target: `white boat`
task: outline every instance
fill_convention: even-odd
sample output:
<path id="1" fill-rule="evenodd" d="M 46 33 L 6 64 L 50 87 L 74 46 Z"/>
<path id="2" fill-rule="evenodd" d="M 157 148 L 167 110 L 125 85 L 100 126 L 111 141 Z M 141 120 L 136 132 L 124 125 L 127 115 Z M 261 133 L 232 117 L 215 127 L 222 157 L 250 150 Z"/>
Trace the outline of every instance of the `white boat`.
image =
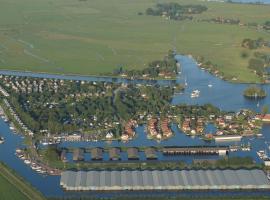
<path id="1" fill-rule="evenodd" d="M 30 164 L 32 162 L 29 160 L 24 160 L 25 165 L 26 164 Z"/>
<path id="2" fill-rule="evenodd" d="M 0 137 L 0 144 L 3 144 L 5 140 L 4 139 L 3 137 Z"/>
<path id="3" fill-rule="evenodd" d="M 186 78 L 185 79 L 185 85 L 187 88 L 188 84 Z"/>
<path id="4" fill-rule="evenodd" d="M 193 92 L 192 90 L 191 97 L 192 98 L 198 98 L 200 94 L 200 91 L 198 90 L 194 90 Z"/>
<path id="5" fill-rule="evenodd" d="M 216 142 L 218 142 L 221 141 L 219 142 L 226 141 L 241 141 L 242 137 L 243 136 L 237 136 L 239 135 L 234 136 L 233 135 L 229 136 L 215 136 L 214 138 Z"/>
<path id="6" fill-rule="evenodd" d="M 208 87 L 211 88 L 214 86 L 212 84 L 208 84 Z"/>

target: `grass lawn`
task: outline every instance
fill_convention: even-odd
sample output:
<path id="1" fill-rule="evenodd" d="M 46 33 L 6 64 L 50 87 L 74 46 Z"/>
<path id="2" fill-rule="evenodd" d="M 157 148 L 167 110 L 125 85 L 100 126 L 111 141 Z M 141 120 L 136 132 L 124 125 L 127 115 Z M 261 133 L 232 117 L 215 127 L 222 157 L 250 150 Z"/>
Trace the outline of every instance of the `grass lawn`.
<path id="1" fill-rule="evenodd" d="M 0 199 L 3 200 L 45 200 L 45 198 L 38 192 L 34 189 L 27 183 L 21 178 L 19 177 L 13 172 L 0 162 Z"/>
<path id="2" fill-rule="evenodd" d="M 244 23 L 251 22 L 262 23 L 270 19 L 270 6 L 220 3 L 214 2 L 205 2 L 197 0 L 114 0 L 90 0 L 83 1 L 75 0 L 2 0 L 0 10 L 0 69 L 23 70 L 52 73 L 93 75 L 109 73 L 119 66 L 129 69 L 141 69 L 146 67 L 148 62 L 163 58 L 167 51 L 175 46 L 180 53 L 202 56 L 218 65 L 221 71 L 228 75 L 236 76 L 241 81 L 257 82 L 259 78 L 247 68 L 249 58 L 253 56 L 253 51 L 245 50 L 250 55 L 245 60 L 240 56 L 243 49 L 240 44 L 244 38 L 256 39 L 260 37 L 270 40 L 270 34 L 263 31 L 259 31 L 254 28 L 242 27 L 235 25 L 224 25 L 201 22 L 195 19 L 207 19 L 215 17 L 239 18 Z M 148 7 L 152 7 L 158 2 L 171 2 L 203 4 L 209 7 L 208 11 L 195 17 L 194 21 L 180 21 L 166 20 L 160 17 L 149 16 L 143 15 L 139 17 L 138 12 L 144 12 Z M 270 48 L 263 50 L 270 53 Z"/>

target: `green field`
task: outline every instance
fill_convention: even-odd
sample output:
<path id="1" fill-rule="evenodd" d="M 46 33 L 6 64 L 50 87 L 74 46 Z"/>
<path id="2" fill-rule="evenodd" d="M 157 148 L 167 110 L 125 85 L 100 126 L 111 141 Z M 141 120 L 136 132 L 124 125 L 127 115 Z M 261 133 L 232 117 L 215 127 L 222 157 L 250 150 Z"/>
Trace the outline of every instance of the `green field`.
<path id="1" fill-rule="evenodd" d="M 34 189 L 20 177 L 18 176 L 12 171 L 8 168 L 4 164 L 0 163 L 0 199 L 3 200 L 45 200 L 45 199 L 39 192 Z"/>
<path id="2" fill-rule="evenodd" d="M 270 6 L 256 5 L 250 5 L 207 2 L 196 0 L 135 0 L 109 0 L 88 0 L 84 1 L 74 0 L 1 0 L 0 13 L 0 69 L 21 70 L 66 74 L 77 74 L 92 75 L 109 73 L 119 66 L 123 66 L 127 69 L 141 69 L 146 67 L 148 62 L 163 58 L 167 51 L 175 46 L 180 53 L 202 56 L 218 65 L 221 71 L 228 75 L 237 76 L 239 81 L 259 81 L 258 77 L 247 68 L 249 58 L 244 59 L 240 56 L 243 49 L 240 44 L 244 38 L 256 39 L 260 37 L 270 40 L 270 34 L 263 31 L 258 31 L 254 28 L 242 27 L 235 25 L 223 25 L 197 21 L 196 19 L 219 17 L 238 18 L 243 22 L 256 22 L 261 24 L 270 19 Z M 207 5 L 208 11 L 195 17 L 194 21 L 175 21 L 153 16 L 138 15 L 137 12 L 144 12 L 148 7 L 152 7 L 158 2 L 176 2 L 185 4 L 190 3 Z M 246 50 L 249 55 L 254 55 L 250 50 Z M 264 50 L 270 52 L 269 48 Z"/>

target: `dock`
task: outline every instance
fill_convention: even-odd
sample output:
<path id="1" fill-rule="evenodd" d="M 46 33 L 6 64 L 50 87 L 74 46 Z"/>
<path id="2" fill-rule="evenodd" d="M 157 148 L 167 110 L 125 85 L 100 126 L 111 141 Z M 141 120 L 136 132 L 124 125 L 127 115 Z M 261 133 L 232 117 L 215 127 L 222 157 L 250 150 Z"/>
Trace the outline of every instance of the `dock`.
<path id="1" fill-rule="evenodd" d="M 229 151 L 229 147 L 225 146 L 221 147 L 215 146 L 190 146 L 188 147 L 165 147 L 162 149 L 162 153 L 165 155 L 227 155 Z"/>

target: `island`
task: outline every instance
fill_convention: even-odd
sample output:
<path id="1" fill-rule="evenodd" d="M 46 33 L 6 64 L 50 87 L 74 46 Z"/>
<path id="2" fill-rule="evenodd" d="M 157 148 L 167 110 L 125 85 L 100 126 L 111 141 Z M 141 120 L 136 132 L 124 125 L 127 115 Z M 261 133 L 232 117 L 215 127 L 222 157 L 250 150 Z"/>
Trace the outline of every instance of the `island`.
<path id="1" fill-rule="evenodd" d="M 266 91 L 262 88 L 255 86 L 251 86 L 245 89 L 243 94 L 244 96 L 245 97 L 251 99 L 261 99 L 266 97 L 267 95 Z"/>

